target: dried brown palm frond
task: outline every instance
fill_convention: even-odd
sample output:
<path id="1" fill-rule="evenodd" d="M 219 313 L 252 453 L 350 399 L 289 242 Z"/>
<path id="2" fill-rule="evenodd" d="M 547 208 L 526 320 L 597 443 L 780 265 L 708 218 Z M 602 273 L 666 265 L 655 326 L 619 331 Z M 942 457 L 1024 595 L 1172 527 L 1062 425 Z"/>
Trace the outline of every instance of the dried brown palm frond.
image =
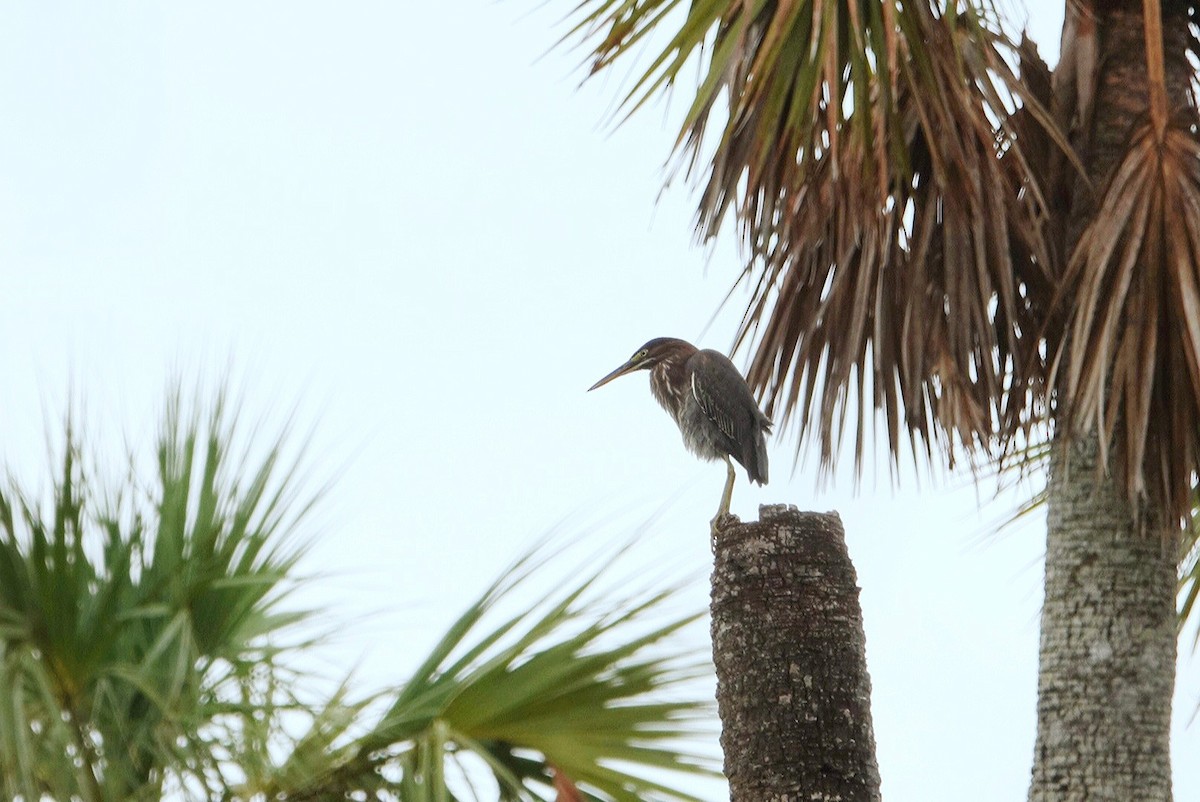
<path id="1" fill-rule="evenodd" d="M 1039 189 L 1018 139 L 996 122 L 1011 113 L 1004 100 L 1018 80 L 1001 58 L 999 40 L 971 20 L 941 18 L 919 5 L 907 11 L 895 77 L 895 108 L 876 122 L 892 141 L 891 161 L 873 158 L 854 140 L 814 158 L 810 169 L 793 177 L 795 188 L 766 203 L 791 209 L 773 209 L 769 226 L 757 209 L 748 226 L 761 267 L 741 339 L 756 341 L 750 378 L 785 419 L 796 413 L 801 429 L 818 433 L 824 461 L 832 461 L 842 419 L 858 419 L 857 453 L 861 459 L 868 398 L 883 414 L 889 447 L 898 456 L 902 432 L 907 429 L 914 451 L 933 455 L 935 442 L 953 463 L 956 445 L 988 449 L 1029 422 L 1025 404 L 1006 403 L 1031 391 L 1041 396 L 1042 378 L 1025 353 L 1038 316 L 1032 302 L 1049 283 L 1049 256 L 1041 237 L 1044 213 Z"/>
<path id="2" fill-rule="evenodd" d="M 956 446 L 991 448 L 1030 422 L 1028 394 L 1041 398 L 1041 361 L 1030 357 L 1041 318 L 1033 302 L 1051 284 L 1050 255 L 1044 243 L 1045 206 L 1035 170 L 1011 120 L 1017 96 L 1024 101 L 1023 124 L 1047 133 L 1035 145 L 1063 140 L 1006 58 L 1016 52 L 974 3 L 961 14 L 942 14 L 940 4 L 869 0 L 697 0 L 626 99 L 632 108 L 673 83 L 694 54 L 701 58 L 701 82 L 679 137 L 681 154 L 705 174 L 698 219 L 699 236 L 710 239 L 732 214 L 750 251 L 742 280 L 752 291 L 738 341 L 753 348 L 749 378 L 777 419 L 818 435 L 824 464 L 833 462 L 845 420 L 854 421 L 858 456 L 861 460 L 868 401 L 881 412 L 890 449 L 898 457 L 907 428 L 914 452 L 932 455 L 937 444 L 953 459 Z M 602 69 L 643 41 L 665 15 L 684 6 L 671 0 L 584 0 L 575 33 L 595 37 L 593 69 Z"/>
<path id="3" fill-rule="evenodd" d="M 1096 216 L 1081 236 L 1067 267 L 1060 300 L 1066 329 L 1057 353 L 1054 375 L 1061 405 L 1071 432 L 1099 428 L 1102 445 L 1132 498 L 1146 498 L 1175 519 L 1188 517 L 1193 499 L 1192 482 L 1200 455 L 1200 270 L 1200 143 L 1196 139 L 1194 113 L 1169 125 L 1159 135 L 1152 120 L 1137 131 L 1102 196 Z"/>
<path id="4" fill-rule="evenodd" d="M 1042 243 L 1043 203 L 1018 142 L 995 124 L 1001 97 L 981 64 L 1002 64 L 992 41 L 969 41 L 957 22 L 915 12 L 922 50 L 899 68 L 895 128 L 900 137 L 900 158 L 891 164 L 882 189 L 861 168 L 871 162 L 853 142 L 821 155 L 794 191 L 782 193 L 791 210 L 751 234 L 761 268 L 741 336 L 756 343 L 750 378 L 785 419 L 796 413 L 802 430 L 816 429 L 826 463 L 834 455 L 840 421 L 850 416 L 859 420 L 858 453 L 861 458 L 868 397 L 883 412 L 890 450 L 898 456 L 902 431 L 908 429 L 914 451 L 932 455 L 935 442 L 953 463 L 956 445 L 991 448 L 1000 432 L 1012 434 L 1028 422 L 1020 407 L 1005 405 L 1011 389 L 1040 391 L 1038 363 L 1025 359 L 1026 335 L 1036 329 L 1034 301 L 1050 283 L 1049 256 Z M 964 70 L 973 51 L 980 68 L 976 76 Z"/>

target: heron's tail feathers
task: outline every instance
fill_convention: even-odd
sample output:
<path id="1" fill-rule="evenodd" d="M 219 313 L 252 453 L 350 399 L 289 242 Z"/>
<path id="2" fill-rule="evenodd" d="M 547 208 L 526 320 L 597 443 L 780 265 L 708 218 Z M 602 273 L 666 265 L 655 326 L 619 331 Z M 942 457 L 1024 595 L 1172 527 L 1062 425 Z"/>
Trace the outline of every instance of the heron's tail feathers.
<path id="1" fill-rule="evenodd" d="M 764 435 L 761 430 L 750 446 L 739 460 L 746 469 L 748 477 L 752 482 L 762 485 L 768 484 L 768 458 Z"/>

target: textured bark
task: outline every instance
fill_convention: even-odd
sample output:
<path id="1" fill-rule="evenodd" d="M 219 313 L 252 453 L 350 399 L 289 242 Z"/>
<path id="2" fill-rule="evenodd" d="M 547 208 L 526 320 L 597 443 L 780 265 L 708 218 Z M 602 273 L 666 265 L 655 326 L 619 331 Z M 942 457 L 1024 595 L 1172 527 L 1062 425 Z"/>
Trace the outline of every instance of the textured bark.
<path id="1" fill-rule="evenodd" d="M 1068 467 L 1060 454 L 1052 466 L 1044 604 L 1041 629 L 1037 739 L 1030 802 L 1131 802 L 1172 800 L 1169 737 L 1176 650 L 1175 617 L 1175 552 L 1172 539 L 1147 535 L 1134 530 L 1134 509 L 1110 479 L 1097 480 L 1095 438 L 1076 444 Z"/>
<path id="2" fill-rule="evenodd" d="M 1121 487 L 1098 464 L 1098 440 L 1094 434 L 1077 436 L 1069 449 L 1057 442 L 1051 465 L 1044 602 L 1041 627 L 1037 735 L 1029 799 L 1033 802 L 1164 802 L 1172 799 L 1169 738 L 1176 651 L 1175 616 L 1176 533 L 1158 525 L 1152 510 L 1136 510 Z M 1056 68 L 1081 86 L 1080 97 L 1091 97 L 1090 108 L 1078 109 L 1072 136 L 1095 189 L 1100 190 L 1123 155 L 1130 132 L 1147 112 L 1148 98 L 1141 0 L 1102 0 L 1094 4 L 1095 26 L 1089 21 L 1071 36 L 1092 35 L 1096 41 L 1063 49 L 1064 60 L 1083 52 L 1089 57 Z M 1186 61 L 1186 4 L 1166 1 L 1163 5 L 1168 96 L 1174 107 L 1185 105 L 1191 72 Z M 1066 221 L 1058 221 L 1068 253 L 1091 218 L 1097 197 L 1078 181 Z"/>
<path id="3" fill-rule="evenodd" d="M 761 506 L 761 522 L 741 523 L 731 516 L 723 518 L 714 537 L 715 564 L 712 581 L 712 637 L 725 765 L 732 802 L 871 802 L 881 797 L 870 707 L 870 683 L 865 661 L 865 640 L 855 572 L 846 548 L 841 522 L 836 514 L 802 513 L 789 506 Z"/>

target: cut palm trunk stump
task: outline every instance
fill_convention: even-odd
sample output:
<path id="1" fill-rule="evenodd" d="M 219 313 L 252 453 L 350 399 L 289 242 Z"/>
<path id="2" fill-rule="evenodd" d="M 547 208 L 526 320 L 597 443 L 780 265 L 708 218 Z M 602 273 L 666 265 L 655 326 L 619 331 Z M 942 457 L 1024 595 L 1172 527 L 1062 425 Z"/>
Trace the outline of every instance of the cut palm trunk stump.
<path id="1" fill-rule="evenodd" d="M 870 707 L 870 685 L 856 575 L 845 544 L 843 527 L 837 514 L 804 513 L 789 505 L 760 506 L 760 521 L 743 523 L 728 514 L 716 522 L 711 606 L 713 651 L 718 683 L 717 698 L 722 727 L 721 741 L 732 802 L 871 802 L 881 798 Z"/>

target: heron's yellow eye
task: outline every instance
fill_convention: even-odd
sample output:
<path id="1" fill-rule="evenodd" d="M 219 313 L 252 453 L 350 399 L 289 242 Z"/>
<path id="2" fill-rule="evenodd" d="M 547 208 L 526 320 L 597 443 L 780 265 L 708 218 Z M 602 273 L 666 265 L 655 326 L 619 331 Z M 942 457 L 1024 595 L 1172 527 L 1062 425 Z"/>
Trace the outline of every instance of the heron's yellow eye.
<path id="1" fill-rule="evenodd" d="M 641 349 L 634 355 L 631 361 L 635 362 L 643 360 L 648 354 L 648 349 Z"/>

